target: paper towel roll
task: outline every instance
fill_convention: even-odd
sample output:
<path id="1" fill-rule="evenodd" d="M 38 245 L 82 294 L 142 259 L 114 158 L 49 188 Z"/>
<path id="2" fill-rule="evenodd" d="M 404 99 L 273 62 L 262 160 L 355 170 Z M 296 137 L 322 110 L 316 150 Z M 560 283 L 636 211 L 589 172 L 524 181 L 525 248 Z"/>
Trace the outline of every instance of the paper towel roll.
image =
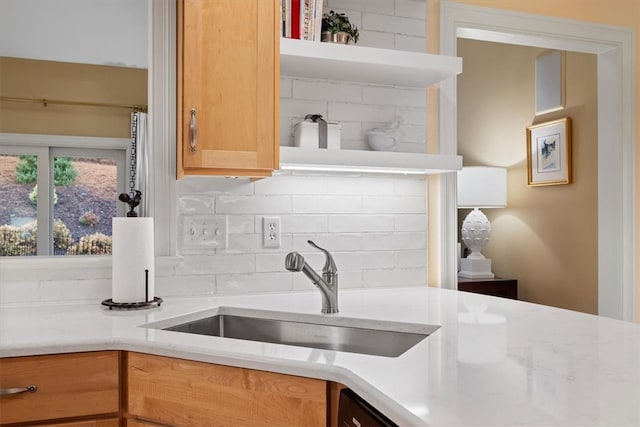
<path id="1" fill-rule="evenodd" d="M 148 299 L 153 300 L 155 293 L 154 284 L 155 280 L 154 257 L 153 218 L 145 217 L 118 217 L 112 219 L 112 300 L 116 303 L 125 303 L 146 302 L 146 282 L 148 277 Z"/>

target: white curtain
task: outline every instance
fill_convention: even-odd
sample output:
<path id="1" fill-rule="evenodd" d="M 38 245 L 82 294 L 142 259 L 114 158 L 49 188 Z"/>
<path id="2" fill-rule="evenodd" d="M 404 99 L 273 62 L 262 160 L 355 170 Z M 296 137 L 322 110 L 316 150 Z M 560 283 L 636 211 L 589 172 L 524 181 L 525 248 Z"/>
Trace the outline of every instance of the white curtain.
<path id="1" fill-rule="evenodd" d="M 147 113 L 141 112 L 132 112 L 131 117 L 131 165 L 129 181 L 130 188 L 129 189 L 131 194 L 134 190 L 139 190 L 142 194 L 142 198 L 138 208 L 138 216 L 145 217 L 149 215 L 150 211 L 149 195 L 148 190 L 149 169 L 148 165 L 149 159 L 149 148 L 147 138 Z"/>

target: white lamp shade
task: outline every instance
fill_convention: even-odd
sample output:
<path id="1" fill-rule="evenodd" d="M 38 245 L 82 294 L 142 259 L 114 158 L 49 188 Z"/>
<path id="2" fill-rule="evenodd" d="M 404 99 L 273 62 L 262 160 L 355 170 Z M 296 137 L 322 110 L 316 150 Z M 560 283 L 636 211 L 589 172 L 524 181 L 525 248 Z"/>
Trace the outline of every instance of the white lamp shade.
<path id="1" fill-rule="evenodd" d="M 506 169 L 497 167 L 465 167 L 458 172 L 457 181 L 457 203 L 459 208 L 495 208 L 506 207 L 507 203 L 507 182 Z"/>

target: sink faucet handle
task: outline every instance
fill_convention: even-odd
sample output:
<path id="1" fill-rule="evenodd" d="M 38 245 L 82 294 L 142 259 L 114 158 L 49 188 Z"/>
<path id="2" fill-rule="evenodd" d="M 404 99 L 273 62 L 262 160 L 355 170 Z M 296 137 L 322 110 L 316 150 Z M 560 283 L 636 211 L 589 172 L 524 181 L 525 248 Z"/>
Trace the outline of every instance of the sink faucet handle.
<path id="1" fill-rule="evenodd" d="M 312 241 L 308 239 L 307 243 L 313 247 L 323 252 L 326 256 L 326 261 L 323 267 L 323 274 L 337 274 L 337 268 L 333 258 L 329 251 L 320 247 Z"/>

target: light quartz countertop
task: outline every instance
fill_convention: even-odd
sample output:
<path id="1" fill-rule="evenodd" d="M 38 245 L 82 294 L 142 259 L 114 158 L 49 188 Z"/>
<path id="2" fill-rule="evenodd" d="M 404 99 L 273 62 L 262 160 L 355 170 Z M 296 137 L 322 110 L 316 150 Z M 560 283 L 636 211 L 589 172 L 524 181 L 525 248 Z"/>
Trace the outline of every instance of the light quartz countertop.
<path id="1" fill-rule="evenodd" d="M 140 327 L 148 323 L 222 306 L 229 306 L 312 314 L 320 314 L 319 292 L 169 299 L 160 308 L 138 311 L 111 311 L 98 304 L 45 304 L 0 306 L 0 357 L 5 357 L 111 349 L 127 350 L 318 378 L 339 382 L 352 389 L 401 426 L 640 426 L 640 325 L 517 301 L 426 287 L 344 290 L 340 294 L 340 316 L 440 325 L 436 332 L 399 357 L 391 358 L 188 334 Z"/>

